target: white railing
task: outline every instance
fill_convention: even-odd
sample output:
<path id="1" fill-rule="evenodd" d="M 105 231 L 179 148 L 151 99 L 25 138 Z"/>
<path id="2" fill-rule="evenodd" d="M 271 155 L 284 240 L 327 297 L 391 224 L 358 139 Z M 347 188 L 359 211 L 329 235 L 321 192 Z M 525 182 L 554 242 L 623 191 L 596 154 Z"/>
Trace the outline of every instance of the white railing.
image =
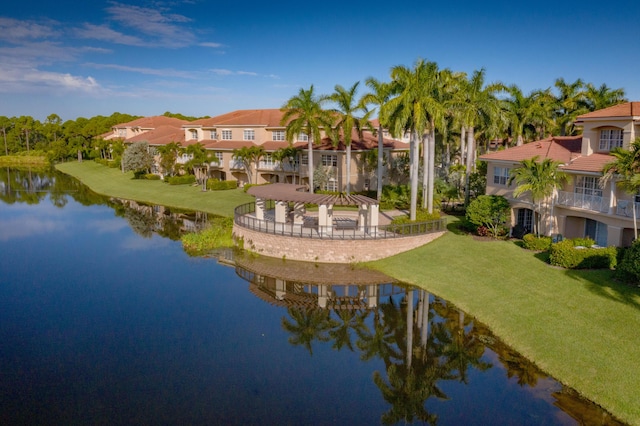
<path id="1" fill-rule="evenodd" d="M 297 165 L 293 165 L 289 163 L 271 162 L 259 161 L 258 165 L 258 169 L 265 170 L 281 171 L 288 172 L 294 172 L 298 171 Z"/>
<path id="2" fill-rule="evenodd" d="M 618 200 L 616 208 L 616 215 L 626 217 L 633 217 L 633 201 L 627 200 Z M 640 218 L 640 203 L 636 202 L 635 204 L 636 214 L 636 218 Z"/>
<path id="3" fill-rule="evenodd" d="M 560 191 L 558 192 L 557 203 L 559 205 L 580 208 L 604 213 L 608 213 L 610 202 L 609 198 L 594 195 L 590 195 L 578 193 Z"/>
<path id="4" fill-rule="evenodd" d="M 230 160 L 229 167 L 231 169 L 244 169 L 244 165 L 242 161 L 232 160 L 231 162 Z"/>

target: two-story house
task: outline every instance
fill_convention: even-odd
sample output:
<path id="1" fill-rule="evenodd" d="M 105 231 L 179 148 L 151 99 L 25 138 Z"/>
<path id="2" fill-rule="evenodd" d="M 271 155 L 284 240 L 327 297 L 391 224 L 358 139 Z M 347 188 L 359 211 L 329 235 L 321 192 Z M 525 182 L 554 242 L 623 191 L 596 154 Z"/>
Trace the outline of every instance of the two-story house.
<path id="1" fill-rule="evenodd" d="M 512 169 L 518 166 L 520 161 L 537 156 L 541 159 L 548 158 L 562 163 L 561 168 L 569 177 L 567 184 L 555 192 L 542 209 L 541 233 L 548 235 L 558 233 L 568 238 L 590 236 L 601 246 L 628 246 L 634 237 L 632 210 L 633 202 L 640 209 L 640 198 L 635 194 L 629 194 L 617 187 L 615 179 L 603 185 L 601 180 L 603 167 L 615 159 L 608 153 L 615 147 L 629 148 L 630 142 L 640 135 L 640 102 L 629 102 L 578 116 L 575 125 L 583 128 L 583 133 L 579 136 L 552 137 L 520 146 L 483 155 L 478 158 L 488 164 L 486 194 L 503 195 L 509 199 L 512 209 L 510 226 L 519 225 L 528 230 L 532 230 L 537 210 L 526 197 L 513 198 L 514 184 L 509 185 L 509 178 Z"/>

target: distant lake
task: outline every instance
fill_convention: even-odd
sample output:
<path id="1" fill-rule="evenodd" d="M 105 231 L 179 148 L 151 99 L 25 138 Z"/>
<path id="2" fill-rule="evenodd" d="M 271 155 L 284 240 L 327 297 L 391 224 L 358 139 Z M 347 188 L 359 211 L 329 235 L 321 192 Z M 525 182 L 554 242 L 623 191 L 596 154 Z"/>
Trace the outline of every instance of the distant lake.
<path id="1" fill-rule="evenodd" d="M 190 258 L 182 249 L 179 234 L 206 225 L 207 216 L 97 196 L 71 177 L 53 173 L 0 168 L 0 424 L 354 424 L 527 425 L 618 424 L 599 408 L 549 377 L 494 336 L 488 328 L 443 299 L 377 273 L 345 266 L 302 264 L 223 251 L 206 258 Z"/>

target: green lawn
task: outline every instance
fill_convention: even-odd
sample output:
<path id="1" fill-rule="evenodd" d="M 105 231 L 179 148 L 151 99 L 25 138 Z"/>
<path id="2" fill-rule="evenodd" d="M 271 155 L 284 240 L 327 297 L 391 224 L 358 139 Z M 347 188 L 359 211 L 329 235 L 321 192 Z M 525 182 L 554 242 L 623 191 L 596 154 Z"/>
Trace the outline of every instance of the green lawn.
<path id="1" fill-rule="evenodd" d="M 367 264 L 401 281 L 416 285 L 445 298 L 491 327 L 497 335 L 552 376 L 599 404 L 624 421 L 640 426 L 640 289 L 611 282 L 609 271 L 568 271 L 552 267 L 540 260 L 536 255 L 517 246 L 513 242 L 478 241 L 469 236 L 451 232 L 428 245 L 387 259 Z M 197 186 L 170 186 L 159 181 L 133 180 L 131 173 L 125 174 L 90 161 L 59 164 L 58 169 L 78 178 L 98 193 L 188 209 L 194 209 L 231 217 L 234 207 L 254 199 L 241 191 L 202 192 Z"/>
<path id="2" fill-rule="evenodd" d="M 92 161 L 83 161 L 82 163 L 76 162 L 63 163 L 56 165 L 57 169 L 80 180 L 95 192 L 109 196 L 134 200 L 148 203 L 201 211 L 223 216 L 233 216 L 234 208 L 239 205 L 253 201 L 253 197 L 240 190 L 210 191 L 203 192 L 199 186 L 185 185 L 170 185 L 158 180 L 133 179 L 133 172 L 121 173 L 118 169 L 110 168 Z"/>
<path id="3" fill-rule="evenodd" d="M 609 271 L 571 271 L 552 267 L 512 242 L 498 241 L 478 241 L 467 235 L 459 235 L 450 232 L 433 243 L 405 253 L 368 264 L 397 279 L 423 288 L 448 300 L 490 326 L 498 336 L 545 371 L 605 408 L 624 421 L 640 425 L 640 289 L 612 282 Z"/>

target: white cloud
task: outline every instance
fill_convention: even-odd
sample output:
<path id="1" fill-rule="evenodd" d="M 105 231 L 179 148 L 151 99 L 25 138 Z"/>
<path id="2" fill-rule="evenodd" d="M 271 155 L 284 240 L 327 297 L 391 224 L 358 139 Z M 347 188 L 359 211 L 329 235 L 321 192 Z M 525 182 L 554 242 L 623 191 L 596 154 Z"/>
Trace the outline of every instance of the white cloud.
<path id="1" fill-rule="evenodd" d="M 63 222 L 35 216 L 29 216 L 18 219 L 11 219 L 0 222 L 0 240 L 5 241 L 24 238 L 45 233 L 60 232 L 65 229 L 67 224 Z"/>
<path id="2" fill-rule="evenodd" d="M 187 71 L 183 71 L 171 69 L 158 69 L 139 67 L 133 67 L 124 65 L 112 64 L 107 64 L 87 63 L 83 65 L 98 69 L 111 69 L 129 72 L 166 77 L 175 77 L 192 79 L 196 77 L 194 73 Z"/>
<path id="3" fill-rule="evenodd" d="M 0 64 L 0 92 L 31 92 L 38 91 L 43 87 L 52 88 L 58 90 L 69 91 L 95 92 L 100 90 L 101 88 L 94 78 L 77 76 L 66 73 L 59 73 L 39 70 L 32 68 L 5 68 Z"/>
<path id="4" fill-rule="evenodd" d="M 23 21 L 11 18 L 0 17 L 0 40 L 15 43 L 31 40 L 58 37 L 58 32 L 53 29 L 53 23 L 46 25 L 40 24 L 33 21 Z"/>
<path id="5" fill-rule="evenodd" d="M 202 42 L 198 44 L 199 46 L 213 48 L 219 48 L 223 47 L 223 44 L 214 42 Z"/>
<path id="6" fill-rule="evenodd" d="M 243 70 L 236 71 L 225 69 L 212 69 L 209 71 L 217 75 L 224 76 L 236 75 L 240 76 L 261 77 L 266 77 L 275 79 L 280 78 L 274 74 L 264 75 L 250 71 L 241 71 Z"/>
<path id="7" fill-rule="evenodd" d="M 81 38 L 99 40 L 118 44 L 136 46 L 143 46 L 147 43 L 137 37 L 126 35 L 112 29 L 105 25 L 96 25 L 88 23 L 84 23 L 82 27 L 76 30 L 76 35 Z"/>

